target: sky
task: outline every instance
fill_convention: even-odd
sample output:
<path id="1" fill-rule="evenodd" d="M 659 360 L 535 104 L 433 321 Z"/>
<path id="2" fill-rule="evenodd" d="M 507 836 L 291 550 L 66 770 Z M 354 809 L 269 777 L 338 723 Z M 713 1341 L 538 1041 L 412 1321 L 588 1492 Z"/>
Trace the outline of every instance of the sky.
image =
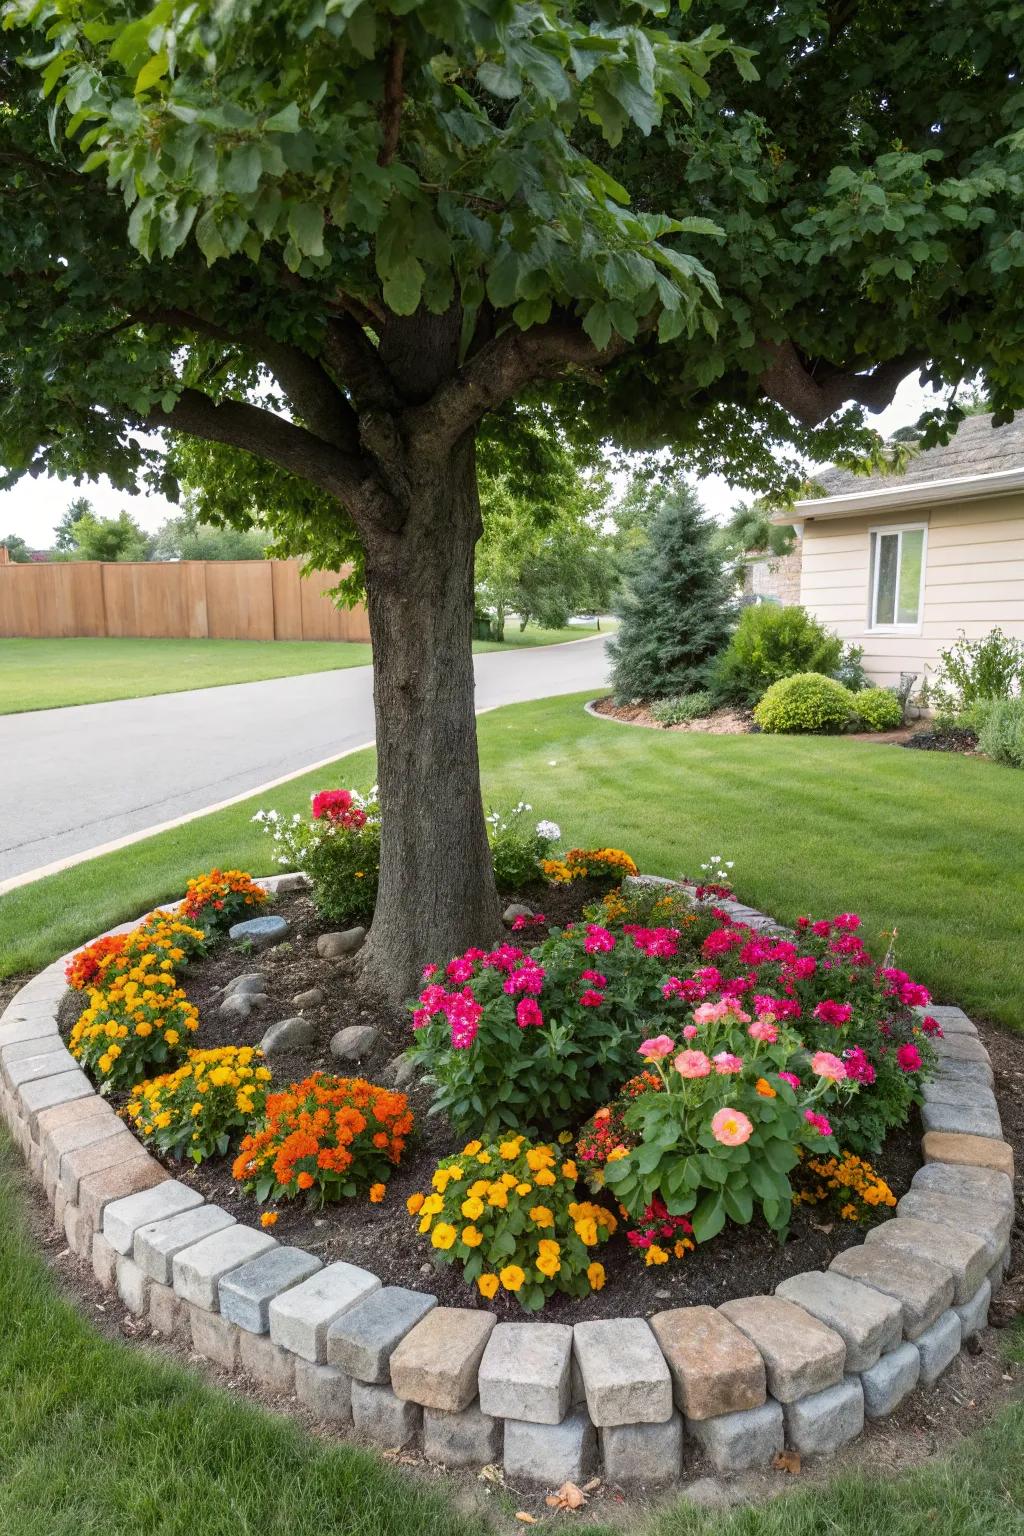
<path id="1" fill-rule="evenodd" d="M 6 534 L 20 535 L 32 549 L 51 547 L 54 528 L 71 500 L 83 494 L 92 502 L 99 516 L 114 516 L 127 509 L 146 532 L 153 532 L 179 509 L 174 504 L 159 496 L 132 496 L 114 489 L 106 479 L 76 483 L 43 476 L 36 478 L 24 477 L 12 490 L 0 491 L 0 543 Z M 919 387 L 915 376 L 903 382 L 890 408 L 871 420 L 885 436 L 905 425 L 912 424 L 935 396 Z M 742 494 L 742 487 L 733 488 L 719 475 L 695 481 L 705 507 L 721 522 Z"/>

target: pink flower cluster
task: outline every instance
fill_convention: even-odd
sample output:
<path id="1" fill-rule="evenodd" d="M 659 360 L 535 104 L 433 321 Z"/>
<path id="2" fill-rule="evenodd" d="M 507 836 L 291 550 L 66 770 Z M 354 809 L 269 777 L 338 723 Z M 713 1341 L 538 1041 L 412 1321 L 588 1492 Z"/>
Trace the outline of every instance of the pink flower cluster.
<path id="1" fill-rule="evenodd" d="M 321 791 L 313 797 L 311 807 L 313 819 L 325 819 L 335 825 L 351 829 L 358 829 L 365 825 L 367 820 L 366 812 L 354 802 L 354 797 L 349 790 L 340 789 Z"/>
<path id="2" fill-rule="evenodd" d="M 678 953 L 680 936 L 678 930 L 665 927 L 648 928 L 633 924 L 624 924 L 624 932 L 632 936 L 634 947 L 649 957 L 672 958 Z"/>
<path id="3" fill-rule="evenodd" d="M 448 992 L 440 984 L 431 984 L 426 987 L 420 995 L 418 1007 L 413 1011 L 412 1020 L 413 1028 L 422 1028 L 438 1013 L 443 1014 L 450 1024 L 453 1049 L 465 1049 L 472 1045 L 478 1031 L 482 1007 L 477 1001 L 470 987 L 466 986 L 460 992 Z"/>

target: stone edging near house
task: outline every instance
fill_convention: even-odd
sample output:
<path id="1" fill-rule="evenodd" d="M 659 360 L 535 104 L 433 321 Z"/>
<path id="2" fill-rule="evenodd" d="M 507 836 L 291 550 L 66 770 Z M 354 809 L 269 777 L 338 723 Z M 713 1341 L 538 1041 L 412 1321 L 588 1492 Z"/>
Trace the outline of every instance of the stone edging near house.
<path id="1" fill-rule="evenodd" d="M 774 1294 L 655 1314 L 566 1325 L 540 1322 L 500 1323 L 486 1311 L 438 1306 L 434 1296 L 382 1285 L 373 1273 L 343 1262 L 329 1264 L 240 1222 L 167 1174 L 97 1093 L 61 1043 L 56 1015 L 65 990 L 64 956 L 23 987 L 0 1017 L 0 1110 L 74 1252 L 92 1264 L 97 1280 L 164 1335 L 188 1337 L 195 1352 L 276 1392 L 295 1394 L 311 1412 L 391 1449 L 419 1442 L 426 1458 L 451 1467 L 503 1462 L 509 1479 L 554 1485 L 583 1480 L 600 1467 L 611 1482 L 673 1482 L 681 1474 L 684 1439 L 696 1441 L 719 1472 L 764 1466 L 786 1445 L 805 1454 L 833 1452 L 860 1433 L 866 1418 L 885 1418 L 918 1383 L 933 1383 L 987 1320 L 989 1304 L 1006 1271 L 1014 1209 L 1012 1149 L 1003 1140 L 989 1059 L 969 1018 L 957 1007 L 930 1009 L 942 1022 L 939 1076 L 925 1087 L 923 1165 L 893 1218 L 872 1229 L 863 1245 L 840 1253 L 829 1270 L 787 1278 Z M 719 904 L 754 928 L 779 928 L 770 918 L 737 902 Z M 304 877 L 286 874 L 261 881 L 269 889 L 296 888 Z"/>

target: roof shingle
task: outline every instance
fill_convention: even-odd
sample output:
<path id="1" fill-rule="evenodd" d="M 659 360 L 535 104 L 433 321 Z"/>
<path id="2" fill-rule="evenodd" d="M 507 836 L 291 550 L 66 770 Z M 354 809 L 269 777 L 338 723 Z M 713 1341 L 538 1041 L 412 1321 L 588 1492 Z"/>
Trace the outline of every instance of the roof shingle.
<path id="1" fill-rule="evenodd" d="M 813 474 L 814 490 L 807 499 L 812 499 L 821 494 L 818 487 L 828 496 L 856 493 L 908 484 L 963 478 L 1024 468 L 1024 411 L 1009 424 L 993 429 L 991 414 L 966 417 L 948 444 L 928 449 L 911 458 L 904 473 L 896 475 L 858 475 L 848 470 L 832 467 Z"/>

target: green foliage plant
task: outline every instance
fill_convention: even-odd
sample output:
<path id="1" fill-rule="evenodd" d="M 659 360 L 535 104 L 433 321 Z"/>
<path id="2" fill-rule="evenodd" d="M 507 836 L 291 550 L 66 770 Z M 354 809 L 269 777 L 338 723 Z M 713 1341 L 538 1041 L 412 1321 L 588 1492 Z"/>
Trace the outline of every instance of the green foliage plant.
<path id="1" fill-rule="evenodd" d="M 510 810 L 491 809 L 487 816 L 488 837 L 496 885 L 499 892 L 508 893 L 537 882 L 541 878 L 540 861 L 552 856 L 552 850 L 561 837 L 558 825 L 548 820 L 534 820 L 531 806 L 521 800 Z"/>
<path id="2" fill-rule="evenodd" d="M 979 714 L 978 744 L 981 751 L 995 761 L 1019 768 L 1024 768 L 1024 698 L 1018 697 L 985 700 Z"/>
<path id="3" fill-rule="evenodd" d="M 705 718 L 712 713 L 714 705 L 713 694 L 708 690 L 700 690 L 655 701 L 651 707 L 651 715 L 660 725 L 669 726 Z"/>
<path id="4" fill-rule="evenodd" d="M 888 731 L 900 728 L 903 724 L 903 708 L 897 695 L 890 689 L 879 687 L 871 687 L 856 692 L 853 699 L 853 707 L 864 728 L 871 731 Z"/>
<path id="5" fill-rule="evenodd" d="M 840 683 L 829 677 L 814 672 L 804 672 L 785 677 L 770 686 L 753 710 L 754 721 L 766 733 L 834 733 L 846 730 L 855 718 L 858 695 L 854 695 Z"/>
<path id="6" fill-rule="evenodd" d="M 748 706 L 754 704 L 771 684 L 796 673 L 820 673 L 830 677 L 841 664 L 844 642 L 801 607 L 758 604 L 745 607 L 715 671 L 714 684 L 720 695 L 732 702 Z"/>
<path id="7" fill-rule="evenodd" d="M 1010 697 L 1024 688 L 1024 641 L 1005 634 L 997 625 L 985 636 L 971 642 L 961 629 L 953 645 L 939 651 L 942 668 L 939 686 L 945 685 L 960 706 L 969 705 L 980 699 Z"/>

